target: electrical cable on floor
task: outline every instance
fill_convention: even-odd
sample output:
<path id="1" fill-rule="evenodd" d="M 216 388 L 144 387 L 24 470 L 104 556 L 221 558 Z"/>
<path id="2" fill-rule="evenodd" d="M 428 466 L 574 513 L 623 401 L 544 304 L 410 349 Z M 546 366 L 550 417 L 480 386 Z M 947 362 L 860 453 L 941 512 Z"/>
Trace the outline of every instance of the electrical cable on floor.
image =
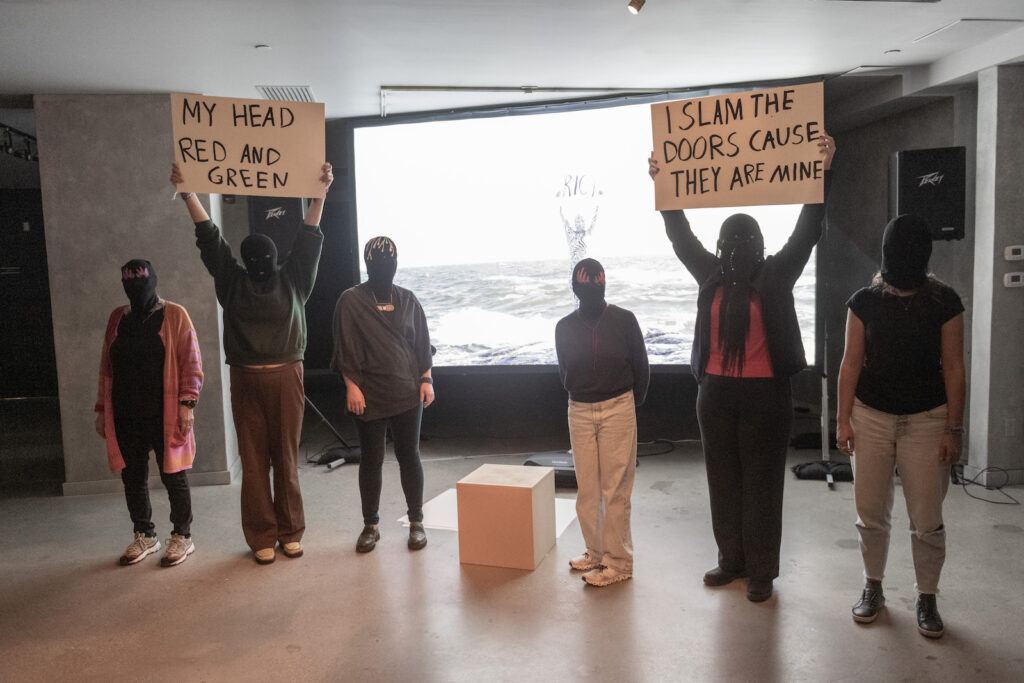
<path id="1" fill-rule="evenodd" d="M 675 450 L 675 444 L 672 440 L 659 438 L 646 442 L 638 442 L 638 448 L 637 457 L 645 457 L 666 454 Z M 667 445 L 667 448 L 652 452 L 641 452 L 641 448 L 645 446 L 653 446 L 658 444 Z"/>
<path id="2" fill-rule="evenodd" d="M 953 465 L 952 472 L 953 482 L 962 486 L 965 494 L 972 498 L 993 504 L 1002 505 L 1021 505 L 1018 500 L 1003 490 L 1009 480 L 1009 473 L 1013 471 L 1020 471 L 1024 468 L 1016 468 L 1006 469 L 998 467 L 987 467 L 981 470 L 972 478 L 966 478 L 963 473 L 963 465 L 958 463 Z M 998 492 L 1009 500 L 993 500 L 974 495 L 967 490 L 968 485 L 982 486 L 985 490 Z M 993 472 L 1002 473 L 1006 480 L 1001 484 L 997 486 L 982 484 L 977 480 L 987 472 Z"/>
<path id="3" fill-rule="evenodd" d="M 341 442 L 335 441 L 319 449 L 312 458 L 310 458 L 307 450 L 307 456 L 305 460 L 306 464 L 317 465 L 328 464 L 324 459 L 325 455 L 332 450 L 345 448 Z"/>

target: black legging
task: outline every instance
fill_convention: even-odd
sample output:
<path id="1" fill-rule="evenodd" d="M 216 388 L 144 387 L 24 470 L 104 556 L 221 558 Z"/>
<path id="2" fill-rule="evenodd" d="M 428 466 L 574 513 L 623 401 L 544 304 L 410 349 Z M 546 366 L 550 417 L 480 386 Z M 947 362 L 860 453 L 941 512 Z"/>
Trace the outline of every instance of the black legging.
<path id="1" fill-rule="evenodd" d="M 163 470 L 163 422 L 161 417 L 150 420 L 138 421 L 115 421 L 116 436 L 125 466 L 121 473 L 128 510 L 136 532 L 141 532 L 149 536 L 155 535 L 155 527 L 152 521 L 152 511 L 148 488 L 149 452 L 154 451 L 162 482 L 167 490 L 170 506 L 170 518 L 173 533 L 189 537 L 192 518 L 190 491 L 186 470 L 167 474 Z"/>
<path id="2" fill-rule="evenodd" d="M 377 524 L 379 520 L 378 510 L 382 485 L 382 468 L 385 452 L 387 427 L 390 423 L 396 458 L 399 464 L 401 484 L 408 508 L 409 522 L 420 522 L 424 519 L 422 514 L 424 478 L 419 455 L 419 444 L 420 428 L 423 406 L 419 404 L 412 409 L 394 416 L 368 421 L 356 420 L 362 453 L 359 468 L 359 483 L 364 524 Z"/>
<path id="3" fill-rule="evenodd" d="M 710 498 L 713 530 L 719 551 L 719 566 L 728 573 L 748 576 L 757 580 L 769 580 L 778 576 L 786 457 L 793 419 L 792 397 L 789 379 L 733 378 L 706 374 L 700 383 L 697 401 L 697 411 L 705 457 Z"/>

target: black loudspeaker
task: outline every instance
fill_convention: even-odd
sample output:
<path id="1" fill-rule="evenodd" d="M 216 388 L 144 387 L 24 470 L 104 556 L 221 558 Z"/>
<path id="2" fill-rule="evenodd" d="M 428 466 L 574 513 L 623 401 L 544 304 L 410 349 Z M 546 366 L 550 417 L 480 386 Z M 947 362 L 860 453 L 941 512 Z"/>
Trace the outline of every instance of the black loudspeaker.
<path id="1" fill-rule="evenodd" d="M 933 240 L 946 240 L 963 239 L 965 227 L 966 163 L 966 147 L 951 147 L 898 151 L 891 155 L 889 167 L 889 220 L 901 214 L 915 214 L 927 221 L 931 228 Z"/>
<path id="2" fill-rule="evenodd" d="M 277 248 L 279 262 L 284 262 L 289 254 L 296 236 L 303 223 L 304 212 L 302 200 L 298 198 L 282 198 L 258 196 L 249 196 L 249 211 L 250 233 L 263 233 L 273 240 Z"/>

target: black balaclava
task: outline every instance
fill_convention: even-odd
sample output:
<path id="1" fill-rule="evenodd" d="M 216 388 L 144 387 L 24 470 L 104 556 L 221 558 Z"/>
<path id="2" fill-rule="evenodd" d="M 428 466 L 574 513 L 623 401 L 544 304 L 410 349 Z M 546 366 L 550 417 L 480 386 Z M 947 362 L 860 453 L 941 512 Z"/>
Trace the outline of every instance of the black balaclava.
<path id="1" fill-rule="evenodd" d="M 265 283 L 271 279 L 276 272 L 278 255 L 276 245 L 271 238 L 263 234 L 255 233 L 246 237 L 241 244 L 241 255 L 250 280 L 258 284 Z"/>
<path id="2" fill-rule="evenodd" d="M 158 303 L 158 297 L 156 292 L 157 276 L 150 262 L 143 259 L 133 259 L 124 264 L 121 268 L 122 285 L 129 300 L 132 313 L 144 313 L 152 309 Z"/>
<path id="3" fill-rule="evenodd" d="M 718 344 L 723 354 L 723 367 L 726 371 L 733 370 L 738 374 L 742 372 L 745 355 L 745 348 L 750 322 L 749 314 L 751 298 L 753 294 L 752 282 L 764 261 L 764 239 L 757 221 L 747 214 L 734 214 L 723 222 L 717 243 L 723 278 L 723 292 L 719 311 Z"/>
<path id="4" fill-rule="evenodd" d="M 602 266 L 597 260 L 590 258 L 580 260 L 573 269 L 572 278 L 572 289 L 579 301 L 579 314 L 584 320 L 592 321 L 598 318 L 606 307 L 605 298 L 605 272 Z"/>
<path id="5" fill-rule="evenodd" d="M 916 215 L 906 214 L 897 217 L 888 223 L 883 234 L 881 276 L 883 281 L 893 287 L 902 290 L 913 290 L 921 286 L 927 280 L 928 264 L 932 249 L 932 240 L 930 230 L 926 222 Z"/>
<path id="6" fill-rule="evenodd" d="M 368 282 L 376 297 L 383 299 L 390 296 L 394 277 L 397 269 L 397 248 L 393 241 L 385 236 L 379 236 L 370 239 L 365 246 L 363 255 L 368 277 Z"/>

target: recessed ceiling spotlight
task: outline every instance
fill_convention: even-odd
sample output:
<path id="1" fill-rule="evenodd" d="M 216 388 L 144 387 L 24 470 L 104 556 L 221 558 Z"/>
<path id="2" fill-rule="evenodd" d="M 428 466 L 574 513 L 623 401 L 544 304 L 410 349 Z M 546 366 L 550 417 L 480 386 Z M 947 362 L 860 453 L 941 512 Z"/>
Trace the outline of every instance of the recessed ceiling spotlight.
<path id="1" fill-rule="evenodd" d="M 647 0 L 630 0 L 627 6 L 628 11 L 632 14 L 637 15 L 643 7 L 646 1 Z"/>

